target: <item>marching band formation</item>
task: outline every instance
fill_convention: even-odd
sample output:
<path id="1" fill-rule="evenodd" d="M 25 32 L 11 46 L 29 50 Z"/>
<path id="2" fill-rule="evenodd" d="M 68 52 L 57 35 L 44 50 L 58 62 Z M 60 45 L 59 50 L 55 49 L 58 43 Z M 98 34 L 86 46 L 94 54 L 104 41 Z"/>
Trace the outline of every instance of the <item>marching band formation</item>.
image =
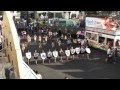
<path id="1" fill-rule="evenodd" d="M 72 59 L 73 60 L 75 60 L 75 56 L 79 57 L 79 59 L 84 57 L 82 56 L 86 56 L 88 60 L 89 59 L 89 55 L 91 52 L 90 48 L 86 47 L 86 48 L 81 47 L 80 49 L 80 47 L 76 47 L 76 48 L 71 47 L 70 49 L 67 48 L 64 52 L 62 48 L 58 51 L 56 49 L 52 51 L 51 52 L 50 48 L 48 52 L 44 52 L 44 51 L 43 49 L 41 53 L 36 52 L 38 51 L 36 49 L 33 56 L 36 63 L 37 65 L 38 58 L 39 56 L 42 60 L 43 65 L 44 63 L 45 62 L 43 61 L 48 60 L 49 63 L 51 63 L 51 59 L 54 58 L 54 63 L 56 63 L 57 58 L 60 58 L 60 60 L 58 61 L 63 62 L 63 58 L 65 55 L 65 60 L 68 61 L 70 56 Z M 28 65 L 30 62 L 30 60 L 32 56 L 31 52 L 28 50 L 27 54 L 26 52 L 26 57 L 28 61 Z"/>
<path id="2" fill-rule="evenodd" d="M 51 60 L 54 59 L 54 63 L 56 63 L 58 57 L 59 59 L 60 57 L 59 61 L 62 62 L 63 62 L 63 59 L 67 61 L 71 59 L 74 60 L 75 60 L 77 56 L 79 59 L 82 58 L 87 57 L 85 58 L 89 59 L 89 55 L 91 52 L 90 48 L 88 48 L 86 39 L 85 39 L 78 37 L 76 41 L 75 40 L 71 35 L 70 33 L 67 35 L 62 34 L 59 32 L 55 31 L 51 29 L 44 29 L 42 27 L 40 31 L 39 29 L 39 32 L 32 35 L 27 34 L 27 32 L 24 32 L 24 35 L 22 31 L 22 36 L 20 36 L 20 40 L 22 39 L 21 37 L 24 37 L 25 41 L 29 44 L 33 41 L 38 44 L 39 49 L 41 51 L 43 51 L 38 53 L 38 50 L 36 49 L 35 49 L 34 54 L 31 54 L 30 50 L 27 50 L 29 51 L 25 53 L 25 55 L 28 61 L 28 65 L 30 62 L 30 58 L 31 60 L 33 56 L 34 57 L 35 63 L 38 64 L 38 62 L 37 61 L 41 58 L 42 60 L 43 65 L 44 63 L 45 62 L 43 61 L 48 60 L 49 63 L 51 63 Z M 21 42 L 21 47 L 22 53 L 24 53 L 26 48 L 26 47 L 25 43 L 24 43 L 20 41 Z M 49 50 L 45 52 L 45 48 L 42 48 L 47 44 L 48 44 L 51 46 L 51 50 L 49 47 Z M 60 49 L 55 48 L 56 46 L 56 42 L 57 44 Z M 67 46 L 65 50 L 64 46 L 63 47 L 63 48 L 60 46 L 64 45 Z M 51 40 L 51 43 L 48 43 L 48 40 Z M 34 47 L 35 46 L 31 47 L 31 48 L 35 48 Z M 76 45 L 78 46 L 74 46 L 74 44 Z M 64 44 L 62 43 L 63 41 L 64 43 Z M 73 43 L 76 42 L 78 43 Z"/>

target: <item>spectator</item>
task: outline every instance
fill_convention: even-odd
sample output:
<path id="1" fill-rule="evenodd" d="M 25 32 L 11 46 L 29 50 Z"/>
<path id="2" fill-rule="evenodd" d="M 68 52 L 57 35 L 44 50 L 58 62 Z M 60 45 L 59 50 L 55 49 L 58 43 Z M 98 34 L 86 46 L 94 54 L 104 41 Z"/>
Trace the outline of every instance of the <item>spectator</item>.
<path id="1" fill-rule="evenodd" d="M 69 79 L 66 75 L 65 79 Z"/>
<path id="2" fill-rule="evenodd" d="M 37 69 L 35 72 L 37 76 L 38 79 L 42 79 L 42 75 L 38 73 Z"/>
<path id="3" fill-rule="evenodd" d="M 112 57 L 112 50 L 110 46 L 109 47 L 107 51 L 107 57 L 106 62 L 107 62 L 111 61 Z"/>

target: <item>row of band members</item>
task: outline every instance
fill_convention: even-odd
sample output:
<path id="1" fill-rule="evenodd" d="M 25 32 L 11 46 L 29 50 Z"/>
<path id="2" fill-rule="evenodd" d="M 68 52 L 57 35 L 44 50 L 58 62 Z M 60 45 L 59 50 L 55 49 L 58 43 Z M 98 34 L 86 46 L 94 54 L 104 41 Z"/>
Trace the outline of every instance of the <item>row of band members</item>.
<path id="1" fill-rule="evenodd" d="M 60 62 L 63 62 L 63 56 L 66 55 L 67 59 L 68 62 L 68 58 L 71 54 L 71 57 L 74 61 L 74 55 L 76 54 L 77 55 L 81 54 L 82 56 L 82 57 L 86 54 L 87 55 L 87 59 L 89 59 L 89 55 L 91 52 L 90 48 L 86 47 L 85 48 L 81 47 L 80 49 L 80 47 L 76 47 L 76 48 L 71 47 L 70 51 L 67 47 L 67 50 L 65 50 L 65 53 L 61 47 L 60 51 L 58 51 L 55 49 L 54 51 L 50 51 L 50 48 L 49 50 L 46 54 L 43 49 L 42 52 L 39 54 L 36 49 L 33 55 L 35 60 L 36 60 L 36 64 L 37 64 L 38 56 L 40 55 L 44 65 L 44 61 L 47 57 L 49 61 L 50 64 L 50 60 L 53 56 L 54 58 L 54 63 L 56 63 L 56 59 L 59 55 L 60 57 Z M 31 52 L 28 50 L 27 54 L 26 52 L 26 57 L 28 61 L 28 65 L 29 65 L 31 57 L 32 57 Z"/>

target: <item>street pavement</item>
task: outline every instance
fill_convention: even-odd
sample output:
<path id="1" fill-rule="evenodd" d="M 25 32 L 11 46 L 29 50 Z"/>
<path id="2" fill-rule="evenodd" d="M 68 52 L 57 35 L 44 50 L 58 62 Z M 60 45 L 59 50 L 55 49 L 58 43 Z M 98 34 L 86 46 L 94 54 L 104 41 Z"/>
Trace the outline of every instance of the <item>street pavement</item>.
<path id="1" fill-rule="evenodd" d="M 29 66 L 34 70 L 38 70 L 38 72 L 42 75 L 43 79 L 64 79 L 65 77 L 66 76 L 71 79 L 120 79 L 120 72 L 119 67 L 120 69 L 120 63 L 119 59 L 118 59 L 116 64 L 110 63 L 106 63 L 105 61 L 107 54 L 106 56 L 106 52 L 102 51 L 97 49 L 91 48 L 91 52 L 92 51 L 90 55 L 90 59 L 88 60 L 85 58 L 81 58 L 75 57 L 75 60 L 70 59 L 67 62 L 65 56 L 64 59 L 63 63 L 59 62 L 59 58 L 57 59 L 57 63 L 53 63 L 53 59 L 49 65 L 48 60 L 45 60 L 45 64 L 43 65 L 41 60 L 39 56 L 38 66 L 37 64 L 36 66 L 34 59 L 31 59 L 30 65 Z M 39 51 L 41 51 L 40 50 L 37 43 L 34 43 L 33 41 L 29 44 L 27 44 L 27 46 L 25 50 L 26 53 L 28 49 L 29 50 L 33 53 L 35 49 Z M 48 42 L 43 48 L 45 52 L 52 48 L 51 46 L 51 42 L 54 40 L 48 40 Z M 65 45 L 60 46 L 65 50 L 68 47 Z M 55 47 L 58 50 L 61 48 L 56 44 Z M 25 57 L 25 53 L 23 53 L 23 57 Z M 26 63 L 26 59 L 24 59 L 25 61 Z M 24 42 L 24 40 L 21 41 Z"/>

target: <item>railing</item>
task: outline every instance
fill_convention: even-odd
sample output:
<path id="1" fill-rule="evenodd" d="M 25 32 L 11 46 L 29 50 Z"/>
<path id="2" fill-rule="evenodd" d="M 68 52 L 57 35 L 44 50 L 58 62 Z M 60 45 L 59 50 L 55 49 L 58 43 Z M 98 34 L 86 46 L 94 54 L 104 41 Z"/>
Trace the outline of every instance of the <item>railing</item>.
<path id="1" fill-rule="evenodd" d="M 30 68 L 29 67 L 22 59 L 22 64 L 25 71 L 24 72 L 24 76 L 22 77 L 25 77 L 21 79 L 38 79 L 36 75 L 32 69 Z"/>

